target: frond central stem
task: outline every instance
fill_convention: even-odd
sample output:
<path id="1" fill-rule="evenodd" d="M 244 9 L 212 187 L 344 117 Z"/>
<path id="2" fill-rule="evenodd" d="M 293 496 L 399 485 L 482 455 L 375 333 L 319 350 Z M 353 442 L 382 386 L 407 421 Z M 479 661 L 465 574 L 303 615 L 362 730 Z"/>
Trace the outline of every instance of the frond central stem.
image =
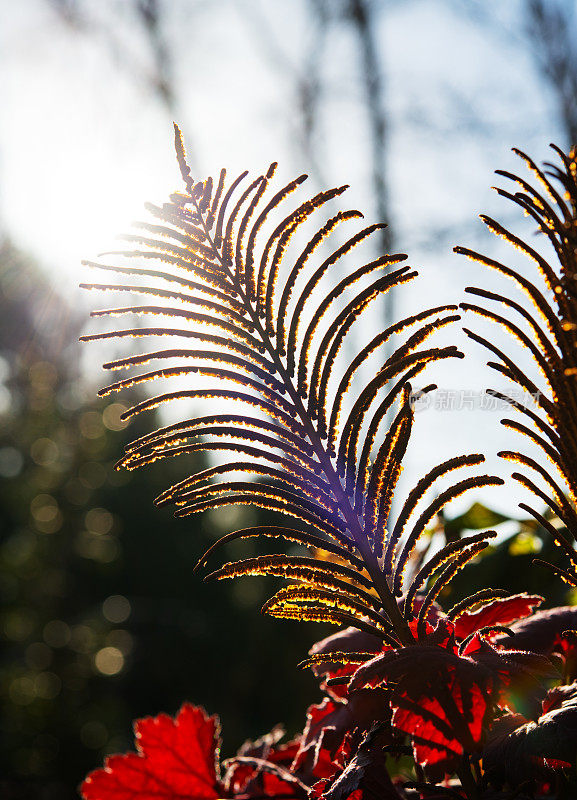
<path id="1" fill-rule="evenodd" d="M 402 644 L 408 645 L 414 642 L 414 638 L 381 569 L 351 502 L 343 487 L 337 472 L 318 432 L 314 425 L 296 388 L 272 341 L 262 324 L 257 310 L 250 301 L 240 280 L 227 264 L 211 235 L 198 202 L 193 197 L 193 201 L 202 224 L 204 232 L 222 267 L 227 273 L 236 291 L 239 295 L 261 340 L 284 383 L 285 388 L 293 403 L 329 484 L 332 488 L 336 499 L 378 595 L 398 637 Z"/>
<path id="2" fill-rule="evenodd" d="M 381 570 L 348 496 L 343 487 L 337 472 L 317 430 L 312 423 L 300 396 L 274 347 L 270 344 L 267 348 L 294 404 L 311 444 L 314 449 L 324 473 L 336 496 L 337 501 L 376 590 L 396 633 L 403 644 L 409 644 L 414 641 L 409 628 L 399 608 L 396 600 Z M 258 329 L 264 339 L 267 338 L 259 320 Z"/>

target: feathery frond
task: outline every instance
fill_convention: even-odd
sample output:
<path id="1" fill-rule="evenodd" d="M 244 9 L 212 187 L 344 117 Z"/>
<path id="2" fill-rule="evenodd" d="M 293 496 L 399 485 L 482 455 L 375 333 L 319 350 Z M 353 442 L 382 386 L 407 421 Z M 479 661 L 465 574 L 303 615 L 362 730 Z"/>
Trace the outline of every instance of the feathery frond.
<path id="1" fill-rule="evenodd" d="M 516 269 L 463 247 L 456 247 L 455 251 L 481 263 L 512 279 L 531 301 L 531 310 L 505 295 L 474 287 L 466 288 L 468 293 L 489 302 L 489 306 L 466 302 L 460 307 L 491 321 L 517 340 L 532 357 L 545 385 L 544 392 L 517 366 L 513 358 L 488 340 L 467 329 L 468 335 L 492 352 L 499 360 L 488 364 L 523 391 L 530 402 L 490 389 L 490 394 L 509 403 L 526 421 L 503 419 L 502 424 L 526 437 L 539 448 L 554 468 L 553 475 L 534 459 L 520 452 L 508 450 L 498 453 L 501 457 L 531 471 L 537 478 L 537 483 L 522 472 L 514 472 L 513 477 L 547 505 L 577 540 L 577 179 L 577 152 L 573 149 L 568 155 L 552 144 L 561 165 L 546 162 L 542 170 L 523 152 L 514 149 L 540 184 L 539 190 L 529 180 L 499 169 L 496 173 L 516 184 L 514 192 L 497 188 L 498 194 L 516 205 L 534 222 L 552 253 L 551 263 L 535 248 L 489 217 L 481 216 L 489 229 L 525 255 L 537 269 L 538 279 L 534 283 Z M 525 504 L 520 504 L 547 530 L 568 556 L 575 574 L 576 561 L 573 546 L 559 530 L 541 514 Z M 509 315 L 498 313 L 490 306 L 494 302 L 505 308 Z M 568 580 L 568 572 L 553 568 L 563 579 Z M 560 473 L 562 486 L 557 479 L 555 473 Z"/>
<path id="2" fill-rule="evenodd" d="M 175 125 L 176 152 L 185 188 L 160 207 L 148 206 L 159 224 L 141 224 L 144 233 L 127 237 L 139 249 L 117 253 L 136 264 L 120 266 L 85 262 L 92 267 L 134 279 L 135 283 L 85 284 L 87 290 L 134 294 L 144 300 L 93 312 L 95 317 L 158 317 L 157 324 L 83 336 L 84 340 L 136 337 L 151 344 L 149 351 L 107 362 L 105 369 L 131 372 L 100 390 L 104 396 L 138 385 L 161 387 L 126 412 L 126 419 L 173 400 L 211 401 L 212 411 L 164 427 L 131 443 L 117 466 L 132 469 L 160 460 L 204 451 L 231 454 L 232 461 L 212 466 L 166 489 L 156 502 L 176 505 L 178 517 L 228 505 L 250 504 L 289 518 L 291 526 L 238 530 L 224 536 L 198 562 L 202 566 L 215 549 L 232 540 L 254 536 L 281 537 L 312 549 L 314 556 L 264 555 L 225 565 L 208 576 L 219 579 L 252 574 L 280 576 L 296 582 L 270 599 L 263 609 L 277 617 L 353 624 L 393 644 L 414 640 L 408 622 L 414 617 L 414 594 L 441 565 L 447 580 L 485 545 L 489 534 L 449 545 L 420 571 L 403 607 L 397 602 L 419 537 L 447 502 L 474 487 L 501 482 L 485 475 L 462 480 L 429 505 L 410 528 L 411 519 L 423 496 L 446 472 L 482 463 L 482 455 L 461 456 L 436 468 L 416 486 L 389 535 L 391 506 L 413 424 L 412 391 L 409 383 L 434 361 L 463 357 L 456 347 L 421 347 L 436 331 L 460 318 L 455 306 L 439 306 L 400 321 L 374 337 L 343 367 L 343 348 L 362 315 L 381 295 L 416 278 L 417 272 L 402 264 L 406 255 L 383 255 L 339 278 L 323 296 L 322 290 L 338 262 L 382 228 L 381 224 L 365 226 L 334 247 L 334 234 L 362 217 L 358 211 L 338 212 L 305 240 L 306 223 L 346 190 L 345 186 L 321 192 L 289 209 L 289 199 L 307 177 L 301 176 L 276 190 L 271 187 L 276 165 L 246 185 L 246 172 L 227 185 L 224 169 L 217 180 L 195 181 L 190 173 L 180 132 Z M 357 390 L 363 364 L 382 355 L 382 363 L 375 377 Z M 164 381 L 175 378 L 200 380 L 193 388 L 167 389 Z M 165 335 L 183 343 L 159 349 L 152 343 Z M 317 267 L 312 262 L 318 249 L 328 250 Z M 396 408 L 388 433 L 385 419 Z M 322 560 L 318 553 L 327 552 L 334 560 Z M 139 373 L 138 368 L 153 362 L 155 366 Z M 139 266 L 151 260 L 159 267 Z"/>

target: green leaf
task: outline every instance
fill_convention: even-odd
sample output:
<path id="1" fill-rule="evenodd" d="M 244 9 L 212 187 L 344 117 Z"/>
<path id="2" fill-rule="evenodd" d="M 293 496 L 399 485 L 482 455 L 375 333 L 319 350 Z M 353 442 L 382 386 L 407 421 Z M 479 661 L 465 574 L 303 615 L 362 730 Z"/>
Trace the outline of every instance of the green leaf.
<path id="1" fill-rule="evenodd" d="M 510 518 L 495 511 L 481 504 L 476 502 L 465 512 L 459 516 L 445 522 L 445 530 L 448 539 L 453 539 L 461 535 L 462 531 L 469 529 L 474 530 L 485 528 L 492 528 L 501 523 L 508 521 Z"/>

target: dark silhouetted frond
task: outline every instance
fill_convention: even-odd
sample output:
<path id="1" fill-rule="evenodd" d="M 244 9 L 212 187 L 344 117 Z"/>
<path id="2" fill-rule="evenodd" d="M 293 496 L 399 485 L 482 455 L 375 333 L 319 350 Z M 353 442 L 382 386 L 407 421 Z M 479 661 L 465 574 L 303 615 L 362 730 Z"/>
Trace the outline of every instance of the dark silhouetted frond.
<path id="1" fill-rule="evenodd" d="M 468 597 L 460 601 L 448 610 L 447 615 L 450 620 L 456 620 L 461 616 L 469 612 L 474 608 L 490 604 L 503 597 L 507 597 L 508 594 L 506 590 L 496 590 L 491 588 L 483 589 Z"/>
<path id="2" fill-rule="evenodd" d="M 328 660 L 333 663 L 344 665 L 352 664 L 357 665 L 365 663 L 373 658 L 375 654 L 372 652 L 368 653 L 362 652 L 347 652 L 331 651 L 330 656 L 330 660 L 325 653 L 314 654 L 297 664 L 300 668 L 304 669 L 326 663 Z"/>
<path id="3" fill-rule="evenodd" d="M 517 269 L 462 247 L 455 250 L 511 278 L 532 302 L 529 308 L 505 295 L 470 286 L 466 292 L 489 302 L 488 307 L 466 302 L 461 306 L 497 325 L 520 343 L 524 351 L 532 356 L 544 386 L 543 390 L 517 365 L 515 358 L 485 338 L 467 329 L 469 336 L 492 352 L 499 360 L 488 364 L 511 381 L 514 390 L 509 394 L 490 390 L 490 394 L 507 402 L 524 417 L 524 421 L 504 419 L 502 424 L 524 436 L 540 449 L 549 462 L 547 467 L 522 452 L 504 451 L 498 455 L 531 471 L 537 482 L 520 472 L 514 472 L 513 477 L 548 506 L 577 540 L 577 348 L 577 182 L 577 154 L 575 150 L 565 154 L 552 145 L 561 162 L 559 166 L 547 162 L 542 170 L 525 154 L 516 150 L 540 184 L 538 189 L 528 180 L 505 171 L 496 172 L 516 185 L 513 192 L 497 189 L 498 193 L 516 205 L 535 223 L 549 253 L 548 257 L 491 218 L 481 217 L 490 229 L 527 257 L 537 269 L 537 279 L 532 281 Z M 573 546 L 562 532 L 541 514 L 527 505 L 521 504 L 551 535 L 568 556 L 574 571 L 576 563 Z M 568 573 L 554 567 L 556 574 L 568 581 Z M 514 395 L 519 389 L 523 390 L 525 402 Z"/>

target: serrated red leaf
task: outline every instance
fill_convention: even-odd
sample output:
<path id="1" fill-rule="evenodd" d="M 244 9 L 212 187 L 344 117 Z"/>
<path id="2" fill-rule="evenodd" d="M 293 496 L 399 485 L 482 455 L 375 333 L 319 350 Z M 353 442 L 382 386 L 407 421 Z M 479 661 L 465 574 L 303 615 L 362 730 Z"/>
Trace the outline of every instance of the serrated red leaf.
<path id="1" fill-rule="evenodd" d="M 361 690 L 352 694 L 346 701 L 336 701 L 326 697 L 321 704 L 310 706 L 307 712 L 307 722 L 300 741 L 300 746 L 291 769 L 303 774 L 307 779 L 311 775 L 317 779 L 333 774 L 335 766 L 332 762 L 348 734 L 357 731 L 359 735 L 366 733 L 375 722 L 390 722 L 390 711 L 385 694 L 378 690 Z"/>
<path id="2" fill-rule="evenodd" d="M 317 763 L 320 752 L 324 748 L 328 748 L 334 755 L 347 729 L 341 732 L 340 741 L 334 741 L 337 727 L 341 728 L 339 717 L 347 712 L 347 704 L 327 697 L 319 704 L 313 704 L 307 710 L 306 723 L 293 764 L 293 770 L 304 770 L 311 773 Z M 348 715 L 346 719 L 348 724 Z"/>
<path id="3" fill-rule="evenodd" d="M 414 645 L 400 650 L 383 653 L 358 669 L 350 685 L 351 692 L 364 687 L 384 686 L 390 690 L 389 700 L 392 711 L 392 726 L 412 737 L 415 757 L 422 766 L 451 771 L 464 750 L 472 752 L 479 750 L 496 701 L 494 674 L 487 667 L 444 647 L 433 645 Z"/>
<path id="4" fill-rule="evenodd" d="M 546 690 L 547 684 L 559 678 L 558 672 L 548 657 L 541 654 L 523 651 L 500 649 L 475 636 L 463 653 L 478 664 L 488 668 L 493 675 L 498 693 L 498 706 L 530 716 L 536 713 Z"/>
<path id="5" fill-rule="evenodd" d="M 418 703 L 414 703 L 406 694 L 396 693 L 391 700 L 391 705 L 394 709 L 392 723 L 397 729 L 407 732 L 412 736 L 415 758 L 421 766 L 429 768 L 441 768 L 443 772 L 449 772 L 455 769 L 458 765 L 465 746 L 471 750 L 479 749 L 483 734 L 483 727 L 491 710 L 492 702 L 490 692 L 476 684 L 463 686 L 454 676 L 449 689 L 451 699 L 449 703 L 440 701 L 434 697 L 421 697 Z"/>
<path id="6" fill-rule="evenodd" d="M 507 626 L 512 623 L 530 616 L 535 608 L 544 601 L 541 596 L 523 593 L 502 598 L 496 598 L 476 612 L 465 612 L 454 621 L 456 639 L 460 641 L 472 633 L 484 627 L 495 624 Z"/>
<path id="7" fill-rule="evenodd" d="M 220 726 L 217 717 L 209 717 L 203 709 L 186 702 L 174 719 L 165 714 L 139 720 L 135 724 L 137 753 L 110 756 L 106 759 L 104 769 L 94 771 L 86 779 L 80 789 L 83 800 L 184 800 L 215 800 L 222 794 L 217 757 L 220 744 Z"/>

